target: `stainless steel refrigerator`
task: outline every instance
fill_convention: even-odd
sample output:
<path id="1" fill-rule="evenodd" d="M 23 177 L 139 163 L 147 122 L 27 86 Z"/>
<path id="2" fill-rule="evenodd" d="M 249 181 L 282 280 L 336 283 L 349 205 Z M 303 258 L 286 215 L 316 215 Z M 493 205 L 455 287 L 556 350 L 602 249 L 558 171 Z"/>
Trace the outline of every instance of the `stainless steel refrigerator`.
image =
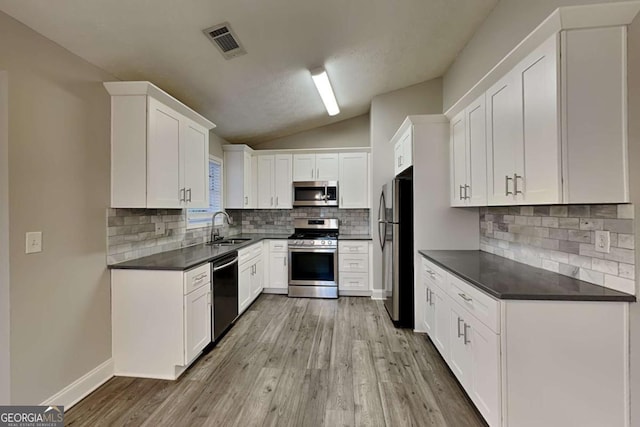
<path id="1" fill-rule="evenodd" d="M 412 167 L 383 186 L 381 191 L 378 212 L 378 222 L 380 242 L 383 257 L 382 268 L 382 274 L 385 293 L 384 304 L 394 324 L 399 327 L 414 328 L 414 265 L 413 242 L 413 190 Z"/>

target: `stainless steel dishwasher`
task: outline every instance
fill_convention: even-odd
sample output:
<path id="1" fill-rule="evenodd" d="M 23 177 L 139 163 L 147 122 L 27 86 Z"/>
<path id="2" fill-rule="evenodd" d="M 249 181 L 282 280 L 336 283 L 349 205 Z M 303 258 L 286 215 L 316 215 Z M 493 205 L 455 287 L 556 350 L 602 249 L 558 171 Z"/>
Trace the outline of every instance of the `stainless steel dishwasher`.
<path id="1" fill-rule="evenodd" d="M 238 254 L 236 250 L 214 261 L 211 263 L 213 295 L 212 314 L 212 341 L 217 341 L 231 326 L 238 316 Z"/>

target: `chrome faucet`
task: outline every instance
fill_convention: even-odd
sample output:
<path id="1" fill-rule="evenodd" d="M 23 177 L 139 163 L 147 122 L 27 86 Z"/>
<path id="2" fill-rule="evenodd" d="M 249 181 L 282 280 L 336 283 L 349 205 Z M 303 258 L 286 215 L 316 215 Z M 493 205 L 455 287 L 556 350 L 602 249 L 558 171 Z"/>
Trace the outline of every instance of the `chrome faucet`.
<path id="1" fill-rule="evenodd" d="M 232 225 L 233 221 L 228 214 L 224 211 L 218 211 L 213 214 L 212 219 L 212 227 L 210 237 L 210 242 L 214 242 L 218 240 L 222 239 L 219 228 L 215 226 L 215 220 L 217 216 L 217 215 L 222 214 L 225 218 L 226 216 L 227 224 Z"/>

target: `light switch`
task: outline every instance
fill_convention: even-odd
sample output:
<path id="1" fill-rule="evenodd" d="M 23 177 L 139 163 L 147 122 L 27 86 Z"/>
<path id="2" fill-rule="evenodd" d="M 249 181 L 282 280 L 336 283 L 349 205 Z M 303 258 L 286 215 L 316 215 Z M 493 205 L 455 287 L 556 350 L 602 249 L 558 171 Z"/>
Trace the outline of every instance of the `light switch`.
<path id="1" fill-rule="evenodd" d="M 595 249 L 597 252 L 608 253 L 610 252 L 610 232 L 606 231 L 596 230 L 595 233 Z"/>
<path id="2" fill-rule="evenodd" d="M 25 253 L 29 254 L 34 253 L 42 252 L 42 232 L 26 232 L 26 246 Z"/>

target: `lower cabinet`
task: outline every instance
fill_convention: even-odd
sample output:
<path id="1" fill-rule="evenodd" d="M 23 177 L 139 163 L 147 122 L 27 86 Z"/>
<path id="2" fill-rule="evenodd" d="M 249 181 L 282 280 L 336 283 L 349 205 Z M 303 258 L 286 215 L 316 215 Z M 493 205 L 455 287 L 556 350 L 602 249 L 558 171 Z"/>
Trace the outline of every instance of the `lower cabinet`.
<path id="1" fill-rule="evenodd" d="M 207 263 L 187 271 L 147 270 L 111 270 L 112 324 L 112 351 L 114 367 L 114 375 L 174 380 L 179 377 L 211 341 L 212 315 L 212 294 L 210 276 L 210 265 Z"/>
<path id="2" fill-rule="evenodd" d="M 365 240 L 361 241 L 351 240 L 338 241 L 338 285 L 339 295 L 346 296 L 370 296 L 369 279 L 369 269 L 371 264 L 369 259 L 370 255 L 369 246 L 369 241 Z"/>
<path id="3" fill-rule="evenodd" d="M 263 248 L 263 242 L 259 242 L 238 251 L 239 262 L 238 267 L 238 314 L 242 314 L 249 306 L 262 292 L 264 285 L 264 271 Z"/>
<path id="4" fill-rule="evenodd" d="M 280 239 L 276 240 L 270 240 L 266 242 L 265 247 L 268 251 L 268 264 L 265 269 L 265 277 L 264 292 L 282 294 L 288 294 L 288 270 L 289 266 L 288 251 L 288 241 L 285 239 Z"/>

